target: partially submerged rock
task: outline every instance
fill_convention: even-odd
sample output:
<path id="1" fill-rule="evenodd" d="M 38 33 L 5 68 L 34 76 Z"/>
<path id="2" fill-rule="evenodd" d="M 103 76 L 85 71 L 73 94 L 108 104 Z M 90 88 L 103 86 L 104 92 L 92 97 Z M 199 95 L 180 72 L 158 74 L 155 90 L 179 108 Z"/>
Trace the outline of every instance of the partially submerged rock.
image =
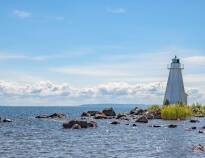
<path id="1" fill-rule="evenodd" d="M 90 117 L 91 115 L 91 114 L 87 112 L 83 112 L 81 115 L 81 117 Z"/>
<path id="2" fill-rule="evenodd" d="M 65 119 L 66 117 L 67 116 L 63 113 L 54 113 L 50 115 L 44 114 L 36 116 L 35 118 L 45 118 L 58 119 Z"/>
<path id="3" fill-rule="evenodd" d="M 107 119 L 107 117 L 104 113 L 100 112 L 99 112 L 95 114 L 94 119 Z"/>
<path id="4" fill-rule="evenodd" d="M 174 124 L 170 124 L 169 126 L 168 124 L 168 128 L 176 128 L 178 126 Z"/>
<path id="5" fill-rule="evenodd" d="M 97 123 L 93 121 L 87 122 L 88 121 L 76 120 L 70 120 L 72 121 L 64 122 L 63 124 L 63 128 L 72 128 L 76 129 L 85 128 L 96 128 L 97 127 Z"/>
<path id="6" fill-rule="evenodd" d="M 114 121 L 110 123 L 115 125 L 117 124 L 119 124 L 121 123 L 117 121 Z"/>
<path id="7" fill-rule="evenodd" d="M 107 116 L 116 116 L 116 114 L 113 108 L 105 108 L 102 112 Z"/>
<path id="8" fill-rule="evenodd" d="M 193 123 L 197 123 L 201 121 L 197 120 L 191 119 L 190 122 Z"/>
<path id="9" fill-rule="evenodd" d="M 143 115 L 147 110 L 140 109 L 137 107 L 136 107 L 130 111 L 130 114 L 135 115 Z"/>
<path id="10" fill-rule="evenodd" d="M 205 151 L 205 147 L 203 145 L 199 144 L 194 146 L 193 146 L 192 150 L 195 152 L 204 152 Z"/>
<path id="11" fill-rule="evenodd" d="M 136 121 L 136 122 L 143 123 L 148 123 L 148 118 L 147 120 L 146 116 L 143 116 L 139 117 Z"/>
<path id="12" fill-rule="evenodd" d="M 12 120 L 7 118 L 6 118 L 1 121 L 3 122 L 12 122 Z"/>

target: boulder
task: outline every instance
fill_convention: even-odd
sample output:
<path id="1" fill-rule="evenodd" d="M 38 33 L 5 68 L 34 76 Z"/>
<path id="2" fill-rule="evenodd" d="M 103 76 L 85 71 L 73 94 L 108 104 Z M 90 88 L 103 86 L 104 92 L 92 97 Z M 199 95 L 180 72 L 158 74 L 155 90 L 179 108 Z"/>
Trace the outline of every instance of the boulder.
<path id="1" fill-rule="evenodd" d="M 135 115 L 143 115 L 147 110 L 140 109 L 137 107 L 136 107 L 130 111 L 130 114 Z"/>
<path id="2" fill-rule="evenodd" d="M 116 116 L 116 114 L 113 108 L 105 108 L 102 112 L 107 116 Z"/>
<path id="3" fill-rule="evenodd" d="M 198 128 L 194 126 L 195 127 L 191 127 L 192 130 L 194 130 Z"/>
<path id="4" fill-rule="evenodd" d="M 56 119 L 65 119 L 66 117 L 67 116 L 63 113 L 53 113 L 55 114 L 51 114 L 49 117 L 49 118 Z"/>
<path id="5" fill-rule="evenodd" d="M 94 117 L 94 119 L 106 119 L 107 117 L 104 113 L 100 112 L 97 112 Z"/>
<path id="6" fill-rule="evenodd" d="M 200 121 L 198 120 L 191 119 L 190 122 L 193 123 L 198 123 Z"/>
<path id="7" fill-rule="evenodd" d="M 117 124 L 119 124 L 121 123 L 117 121 L 114 121 L 110 123 L 115 125 Z"/>
<path id="8" fill-rule="evenodd" d="M 203 130 L 199 130 L 199 133 L 205 133 L 205 131 Z"/>
<path id="9" fill-rule="evenodd" d="M 148 123 L 148 118 L 147 120 L 146 116 L 143 116 L 139 117 L 136 121 L 136 122 L 143 123 Z"/>
<path id="10" fill-rule="evenodd" d="M 158 128 L 162 126 L 160 125 L 153 125 L 152 127 Z"/>
<path id="11" fill-rule="evenodd" d="M 95 116 L 96 113 L 99 113 L 99 111 L 87 111 L 88 114 L 90 114 L 90 116 Z"/>
<path id="12" fill-rule="evenodd" d="M 64 128 L 73 128 L 74 125 L 75 129 L 79 129 L 79 127 L 82 128 L 87 128 L 91 127 L 92 128 L 96 128 L 97 126 L 97 124 L 93 121 L 89 122 L 80 120 L 72 120 L 68 122 L 64 122 L 63 125 Z M 77 126 L 78 125 L 80 126 Z"/>
<path id="13" fill-rule="evenodd" d="M 205 147 L 203 145 L 199 144 L 194 146 L 193 146 L 192 150 L 195 152 L 204 152 L 205 151 Z"/>
<path id="14" fill-rule="evenodd" d="M 119 119 L 123 117 L 126 117 L 126 114 L 119 113 L 116 117 L 116 119 Z"/>
<path id="15" fill-rule="evenodd" d="M 39 115 L 34 118 L 49 118 L 49 115 L 45 114 L 41 114 L 43 115 Z"/>
<path id="16" fill-rule="evenodd" d="M 176 128 L 177 126 L 178 125 L 171 124 L 167 126 L 169 127 L 167 128 Z"/>
<path id="17" fill-rule="evenodd" d="M 6 118 L 1 121 L 6 122 L 12 122 L 12 120 L 10 119 L 6 119 Z"/>
<path id="18" fill-rule="evenodd" d="M 72 129 L 81 129 L 81 126 L 78 124 L 74 124 L 72 127 Z"/>
<path id="19" fill-rule="evenodd" d="M 87 112 L 83 112 L 81 115 L 81 117 L 90 117 L 91 115 L 91 114 Z"/>
<path id="20" fill-rule="evenodd" d="M 131 126 L 135 127 L 138 125 L 134 124 Z"/>

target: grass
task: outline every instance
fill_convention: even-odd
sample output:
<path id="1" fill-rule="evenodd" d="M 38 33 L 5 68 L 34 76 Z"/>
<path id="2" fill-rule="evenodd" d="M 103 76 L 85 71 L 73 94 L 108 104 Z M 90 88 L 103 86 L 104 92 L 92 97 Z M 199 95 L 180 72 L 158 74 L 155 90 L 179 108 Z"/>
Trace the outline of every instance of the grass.
<path id="1" fill-rule="evenodd" d="M 171 105 L 164 105 L 161 110 L 161 118 L 165 120 L 183 120 L 192 116 L 192 108 L 190 106 L 179 104 L 175 104 Z"/>
<path id="2" fill-rule="evenodd" d="M 148 107 L 147 110 L 150 111 L 154 111 L 162 109 L 161 108 L 161 106 L 159 105 L 152 105 Z"/>

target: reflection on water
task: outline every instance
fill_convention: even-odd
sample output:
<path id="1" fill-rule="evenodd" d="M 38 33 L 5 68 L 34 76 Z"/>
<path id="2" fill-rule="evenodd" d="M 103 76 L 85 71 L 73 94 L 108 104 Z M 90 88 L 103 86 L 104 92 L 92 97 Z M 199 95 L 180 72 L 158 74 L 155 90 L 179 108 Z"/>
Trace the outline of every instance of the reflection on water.
<path id="1" fill-rule="evenodd" d="M 98 126 L 96 129 L 82 129 L 78 130 L 62 129 L 62 121 L 41 120 L 35 119 L 34 116 L 38 114 L 60 112 L 64 112 L 71 118 L 75 118 L 80 116 L 81 112 L 94 109 L 99 110 L 103 109 L 106 105 L 95 106 L 71 107 L 0 107 L 0 116 L 4 117 L 7 116 L 15 121 L 11 123 L 0 123 L 0 157 L 6 158 L 11 157 L 27 158 L 32 157 L 67 157 L 86 158 L 95 157 L 99 158 L 109 157 L 116 158 L 133 157 L 149 158 L 147 157 L 161 158 L 204 157 L 203 153 L 193 153 L 191 149 L 193 145 L 201 143 L 204 144 L 205 136 L 204 134 L 199 134 L 197 130 L 193 131 L 187 131 L 184 129 L 193 126 L 202 127 L 205 123 L 202 117 L 200 123 L 192 124 L 187 121 L 176 122 L 172 122 L 157 120 L 153 120 L 146 124 L 137 124 L 136 128 L 131 125 L 125 125 L 126 122 L 116 125 L 109 124 L 111 120 L 97 120 Z M 171 123 L 178 124 L 178 127 L 174 129 L 170 129 L 165 127 L 155 128 L 149 127 L 150 124 L 156 124 L 165 125 Z M 118 105 L 114 107 L 117 112 L 122 111 L 129 111 L 133 105 Z"/>

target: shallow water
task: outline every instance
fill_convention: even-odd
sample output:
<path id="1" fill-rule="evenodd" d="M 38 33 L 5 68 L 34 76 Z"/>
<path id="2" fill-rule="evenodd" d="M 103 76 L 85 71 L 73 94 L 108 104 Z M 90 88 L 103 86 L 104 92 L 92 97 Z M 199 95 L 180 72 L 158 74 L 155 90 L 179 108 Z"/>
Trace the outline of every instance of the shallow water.
<path id="1" fill-rule="evenodd" d="M 83 111 L 92 110 L 101 110 L 105 107 L 110 107 L 107 105 L 94 105 L 88 106 L 74 107 L 0 107 L 0 116 L 10 118 L 15 121 L 11 123 L 0 123 L 0 157 L 5 158 L 9 158 L 13 157 L 22 158 L 38 157 L 45 158 L 51 157 L 86 158 L 94 157 L 95 158 L 102 158 L 106 157 L 117 158 L 134 157 L 147 158 L 151 157 L 158 158 L 180 158 L 187 157 L 185 158 L 205 157 L 205 153 L 195 153 L 191 150 L 192 146 L 200 143 L 204 145 L 205 143 L 205 134 L 199 134 L 198 130 L 188 131 L 184 129 L 194 126 L 201 127 L 205 125 L 204 118 L 200 118 L 200 123 L 189 123 L 189 121 L 172 121 L 152 120 L 147 124 L 136 123 L 137 127 L 132 127 L 132 125 L 124 125 L 128 122 L 123 122 L 118 125 L 110 125 L 111 120 L 97 120 L 98 126 L 95 130 L 91 128 L 78 130 L 64 129 L 62 127 L 62 121 L 45 120 L 35 119 L 35 115 L 46 113 L 50 114 L 56 112 L 65 112 L 69 118 L 78 118 Z M 117 105 L 113 108 L 118 112 L 125 112 L 130 110 L 135 105 Z M 170 124 L 171 123 L 179 125 L 177 128 L 171 129 L 164 127 L 154 128 L 148 126 L 154 124 L 165 125 Z"/>

